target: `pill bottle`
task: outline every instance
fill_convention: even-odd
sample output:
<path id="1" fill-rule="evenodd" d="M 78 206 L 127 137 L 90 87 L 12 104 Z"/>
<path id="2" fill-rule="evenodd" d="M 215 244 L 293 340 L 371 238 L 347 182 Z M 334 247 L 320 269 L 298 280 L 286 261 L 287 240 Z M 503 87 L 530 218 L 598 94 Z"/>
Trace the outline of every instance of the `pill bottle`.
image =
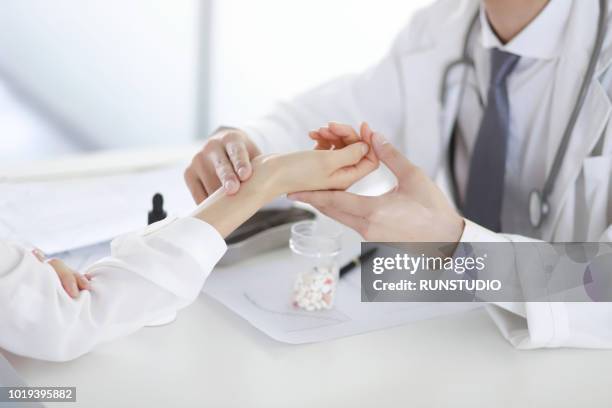
<path id="1" fill-rule="evenodd" d="M 294 264 L 297 275 L 293 290 L 292 301 L 293 307 L 309 311 L 329 310 L 333 307 L 339 274 L 338 256 L 341 250 L 341 233 L 338 228 L 327 225 L 319 221 L 304 221 L 293 225 L 291 230 L 290 247 L 294 255 Z"/>

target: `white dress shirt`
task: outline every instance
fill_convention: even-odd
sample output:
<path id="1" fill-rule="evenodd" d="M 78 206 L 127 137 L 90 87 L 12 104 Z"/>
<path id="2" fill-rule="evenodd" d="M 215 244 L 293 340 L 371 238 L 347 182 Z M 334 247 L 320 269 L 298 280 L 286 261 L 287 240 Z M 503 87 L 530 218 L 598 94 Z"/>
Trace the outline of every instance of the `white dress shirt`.
<path id="1" fill-rule="evenodd" d="M 188 217 L 161 221 L 140 231 L 117 238 L 111 244 L 111 256 L 96 263 L 84 272 L 92 276 L 90 291 L 82 291 L 77 299 L 73 299 L 65 292 L 52 266 L 39 261 L 27 248 L 14 244 L 0 241 L 0 347 L 14 353 L 44 360 L 61 361 L 73 359 L 89 351 L 98 344 L 133 332 L 157 319 L 163 318 L 192 303 L 198 295 L 207 277 L 226 250 L 225 242 L 216 230 L 208 224 L 195 218 Z"/>
<path id="2" fill-rule="evenodd" d="M 545 160 L 541 160 L 542 146 L 546 145 L 549 137 L 550 111 L 555 86 L 554 79 L 564 41 L 564 29 L 571 10 L 571 0 L 551 0 L 532 22 L 508 43 L 502 44 L 489 24 L 484 8 L 481 4 L 479 23 L 479 36 L 472 41 L 471 52 L 476 69 L 469 71 L 468 82 L 458 119 L 458 135 L 455 153 L 455 174 L 460 200 L 464 200 L 468 181 L 471 155 L 475 144 L 487 99 L 490 73 L 490 49 L 495 48 L 520 56 L 519 62 L 506 81 L 510 108 L 510 128 L 507 153 L 505 187 L 502 214 L 502 229 L 504 233 L 518 234 L 538 238 L 540 230 L 532 229 L 527 212 L 530 191 L 543 188 L 546 178 Z"/>

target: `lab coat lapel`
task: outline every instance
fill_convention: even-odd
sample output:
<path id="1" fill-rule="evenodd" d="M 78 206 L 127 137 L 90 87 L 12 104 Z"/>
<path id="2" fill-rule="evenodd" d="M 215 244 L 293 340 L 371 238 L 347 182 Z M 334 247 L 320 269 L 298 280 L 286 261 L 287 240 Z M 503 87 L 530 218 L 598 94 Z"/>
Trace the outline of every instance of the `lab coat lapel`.
<path id="1" fill-rule="evenodd" d="M 549 128 L 550 134 L 546 157 L 547 177 L 550 173 L 554 158 L 578 96 L 581 79 L 585 74 L 596 35 L 598 12 L 599 8 L 596 0 L 573 1 L 573 8 L 565 39 L 566 43 L 559 65 L 555 81 Z M 612 108 L 609 98 L 600 82 L 601 71 L 608 66 L 611 56 L 602 54 L 596 72 L 570 140 L 566 154 L 549 201 L 551 205 L 551 214 L 547 224 L 543 227 L 543 239 L 552 240 L 567 194 L 576 181 L 584 160 L 592 151 L 601 135 L 609 118 Z"/>
<path id="2" fill-rule="evenodd" d="M 441 117 L 442 107 L 438 97 L 437 91 L 441 75 L 430 67 L 436 66 L 435 61 L 438 53 L 434 50 L 416 52 L 403 56 L 400 62 L 402 71 L 405 79 L 403 92 L 407 97 L 405 103 L 405 121 L 407 134 L 405 138 L 404 152 L 409 159 L 423 170 L 431 177 L 435 176 L 436 166 L 439 160 L 441 125 L 439 119 Z"/>
<path id="3" fill-rule="evenodd" d="M 406 135 L 404 148 L 406 156 L 427 173 L 430 177 L 435 178 L 444 167 L 448 145 L 458 112 L 461 93 L 461 81 L 466 69 L 465 65 L 451 70 L 446 82 L 446 97 L 444 103 L 440 100 L 440 91 L 443 72 L 447 65 L 461 57 L 464 36 L 469 23 L 478 9 L 479 1 L 461 2 L 457 12 L 440 33 L 434 38 L 427 38 L 416 50 L 403 54 L 399 61 L 399 68 L 402 72 L 405 100 L 406 132 L 418 132 L 417 136 L 413 134 Z"/>

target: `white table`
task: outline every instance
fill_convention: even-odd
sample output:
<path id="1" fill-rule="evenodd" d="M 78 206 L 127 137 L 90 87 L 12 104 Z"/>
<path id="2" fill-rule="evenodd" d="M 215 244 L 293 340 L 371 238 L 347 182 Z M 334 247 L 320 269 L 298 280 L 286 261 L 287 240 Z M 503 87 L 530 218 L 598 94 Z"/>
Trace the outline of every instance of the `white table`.
<path id="1" fill-rule="evenodd" d="M 384 407 L 609 407 L 612 403 L 612 352 L 580 350 L 544 350 L 523 352 L 514 350 L 500 335 L 483 309 L 461 315 L 420 322 L 396 328 L 319 344 L 292 346 L 275 342 L 204 294 L 195 303 L 180 314 L 178 320 L 168 326 L 144 329 L 133 335 L 110 343 L 75 361 L 67 363 L 47 363 L 8 355 L 9 360 L 30 385 L 77 386 L 78 407 L 221 407 L 270 407 L 369 406 Z"/>
<path id="2" fill-rule="evenodd" d="M 78 403 L 63 404 L 68 407 L 252 407 L 362 407 L 448 407 L 612 407 L 612 351 L 570 350 L 516 351 L 504 340 L 483 310 L 437 319 L 319 344 L 292 346 L 273 341 L 203 293 L 196 302 L 179 314 L 178 320 L 168 326 L 144 329 L 130 336 L 104 345 L 84 357 L 69 363 L 48 363 L 7 355 L 12 364 L 31 386 L 76 386 Z M 47 404 L 53 408 L 62 404 Z"/>

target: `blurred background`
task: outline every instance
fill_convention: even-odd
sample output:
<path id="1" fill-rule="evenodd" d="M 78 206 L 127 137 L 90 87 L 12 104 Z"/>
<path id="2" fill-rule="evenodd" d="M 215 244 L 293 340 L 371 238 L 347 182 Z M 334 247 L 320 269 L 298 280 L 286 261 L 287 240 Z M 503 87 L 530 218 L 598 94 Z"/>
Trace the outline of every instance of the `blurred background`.
<path id="1" fill-rule="evenodd" d="M 190 144 L 204 138 L 220 125 L 237 125 L 266 112 L 278 99 L 285 99 L 339 75 L 361 71 L 381 58 L 388 50 L 394 38 L 416 10 L 428 4 L 432 0 L 311 0 L 307 2 L 272 0 L 127 0 L 3 0 L 0 4 L 0 24 L 3 28 L 0 38 L 0 163 L 5 164 L 69 155 L 76 152 Z"/>

